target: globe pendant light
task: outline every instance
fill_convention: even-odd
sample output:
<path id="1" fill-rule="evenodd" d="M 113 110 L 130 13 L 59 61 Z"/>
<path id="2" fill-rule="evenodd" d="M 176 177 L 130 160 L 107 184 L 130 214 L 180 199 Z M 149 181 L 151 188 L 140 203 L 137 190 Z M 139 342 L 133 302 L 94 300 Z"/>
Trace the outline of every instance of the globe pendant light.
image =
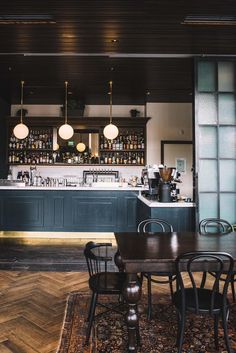
<path id="1" fill-rule="evenodd" d="M 83 142 L 79 142 L 76 146 L 76 150 L 77 148 L 78 152 L 82 152 L 81 153 L 85 151 L 86 147 L 86 146 Z"/>
<path id="2" fill-rule="evenodd" d="M 65 140 L 66 140 L 70 139 L 73 135 L 74 134 L 74 130 L 73 130 L 72 126 L 67 123 L 67 95 L 68 83 L 69 82 L 65 81 L 65 124 L 61 125 L 58 132 L 60 137 Z"/>
<path id="3" fill-rule="evenodd" d="M 20 123 L 15 126 L 13 130 L 13 133 L 15 137 L 19 139 L 23 139 L 27 137 L 29 133 L 29 131 L 28 127 L 24 124 L 23 123 L 23 93 L 24 81 L 21 81 L 21 101 L 20 118 Z"/>
<path id="4" fill-rule="evenodd" d="M 112 85 L 113 85 L 112 81 L 109 82 L 110 86 L 110 93 L 109 91 L 110 97 L 110 123 L 104 127 L 103 133 L 106 138 L 111 140 L 115 139 L 118 135 L 119 134 L 119 130 L 118 130 L 117 126 L 112 123 Z"/>

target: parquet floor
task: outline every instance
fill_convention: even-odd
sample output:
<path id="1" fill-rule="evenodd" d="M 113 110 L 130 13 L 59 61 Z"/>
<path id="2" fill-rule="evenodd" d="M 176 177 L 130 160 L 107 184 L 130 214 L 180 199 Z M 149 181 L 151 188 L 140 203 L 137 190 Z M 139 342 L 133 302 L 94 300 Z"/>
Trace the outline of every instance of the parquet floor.
<path id="1" fill-rule="evenodd" d="M 54 353 L 57 351 L 66 303 L 66 299 L 69 292 L 76 291 L 87 291 L 87 273 L 43 272 L 28 272 L 0 271 L 0 353 Z"/>
<path id="2" fill-rule="evenodd" d="M 22 272 L 14 271 L 0 271 L 0 353 L 56 353 L 59 342 L 66 304 L 67 294 L 73 291 L 88 291 L 87 282 L 87 274 L 84 272 L 32 272 L 26 271 Z M 154 289 L 169 296 L 169 287 L 166 285 L 155 285 Z M 146 285 L 143 290 L 146 291 Z"/>
<path id="3" fill-rule="evenodd" d="M 85 266 L 82 262 L 82 257 L 75 256 L 76 244 L 70 244 L 66 247 L 63 241 L 59 254 L 59 249 L 58 244 L 55 245 L 46 240 L 46 247 L 40 240 L 40 247 L 37 248 L 39 241 L 34 244 L 30 241 L 24 241 L 23 248 L 21 240 L 18 245 L 10 242 L 5 243 L 1 241 L 1 252 L 3 260 L 0 267 L 0 353 L 56 353 L 59 343 L 68 293 L 75 291 L 88 291 L 87 282 L 88 277 L 86 272 L 65 272 L 69 265 L 70 270 L 74 271 L 75 264 L 78 270 Z M 169 296 L 169 289 L 168 285 L 159 285 L 153 288 Z M 59 256 L 59 268 L 54 268 L 54 272 L 50 272 L 52 257 L 56 264 Z M 45 268 L 39 265 L 44 263 L 46 264 L 46 271 L 31 271 L 31 267 L 35 269 L 34 267 Z M 65 264 L 63 272 L 59 272 L 58 269 L 62 268 Z"/>

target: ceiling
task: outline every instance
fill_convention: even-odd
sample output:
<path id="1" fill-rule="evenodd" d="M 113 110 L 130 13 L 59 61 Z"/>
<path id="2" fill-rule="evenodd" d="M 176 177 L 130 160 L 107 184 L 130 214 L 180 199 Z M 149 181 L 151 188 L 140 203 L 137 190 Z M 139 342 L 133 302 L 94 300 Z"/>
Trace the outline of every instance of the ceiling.
<path id="1" fill-rule="evenodd" d="M 142 104 L 146 101 L 171 102 L 191 102 L 193 87 L 193 57 L 197 55 L 236 55 L 236 22 L 220 21 L 230 15 L 233 20 L 236 13 L 235 0 L 177 0 L 56 0 L 39 1 L 23 0 L 2 0 L 0 4 L 0 94 L 11 103 L 19 103 L 20 81 L 25 80 L 25 103 L 60 104 L 64 102 L 64 80 L 69 81 L 69 92 L 77 95 L 84 99 L 86 104 L 108 104 L 108 81 L 113 79 L 113 104 Z M 187 24 L 183 22 L 187 15 L 196 16 L 213 16 L 218 19 L 212 24 Z"/>

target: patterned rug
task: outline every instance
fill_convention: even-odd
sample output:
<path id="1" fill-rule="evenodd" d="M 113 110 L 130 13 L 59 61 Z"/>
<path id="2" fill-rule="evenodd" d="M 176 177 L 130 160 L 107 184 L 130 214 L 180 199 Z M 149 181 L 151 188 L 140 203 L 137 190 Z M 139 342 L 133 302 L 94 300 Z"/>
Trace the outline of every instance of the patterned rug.
<path id="1" fill-rule="evenodd" d="M 127 329 L 122 315 L 111 312 L 101 316 L 99 318 L 94 326 L 90 346 L 84 346 L 87 314 L 90 301 L 90 295 L 79 292 L 70 294 L 68 298 L 64 324 L 61 335 L 61 341 L 57 353 L 123 353 L 127 352 Z M 176 353 L 175 341 L 176 333 L 176 313 L 174 307 L 170 304 L 170 300 L 168 296 L 154 296 L 153 315 L 153 319 L 149 321 L 146 318 L 146 296 L 142 299 L 140 307 L 140 331 L 142 339 L 142 348 L 138 351 L 141 353 Z M 189 315 L 187 321 L 184 340 L 183 353 L 215 353 L 213 333 L 213 319 L 206 317 L 198 317 Z M 231 312 L 228 325 L 231 342 L 232 352 L 236 353 L 236 305 L 232 305 Z M 219 325 L 219 340 L 220 348 L 219 352 L 225 353 L 226 349 L 224 344 L 222 327 Z"/>

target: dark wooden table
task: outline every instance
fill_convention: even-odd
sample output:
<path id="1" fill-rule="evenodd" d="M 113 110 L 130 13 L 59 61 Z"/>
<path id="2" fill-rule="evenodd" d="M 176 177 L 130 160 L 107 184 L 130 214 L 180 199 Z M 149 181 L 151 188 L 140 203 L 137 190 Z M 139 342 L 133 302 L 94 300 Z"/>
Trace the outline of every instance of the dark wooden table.
<path id="1" fill-rule="evenodd" d="M 128 304 L 128 310 L 126 318 L 128 330 L 128 352 L 137 352 L 136 339 L 136 329 L 138 322 L 137 304 L 141 296 L 141 288 L 138 280 L 137 273 L 144 272 L 169 271 L 174 269 L 174 261 L 177 256 L 183 253 L 193 251 L 215 251 L 226 252 L 232 255 L 236 262 L 236 231 L 226 235 L 201 235 L 196 232 L 151 233 L 146 234 L 133 233 L 115 233 L 115 235 L 118 247 L 117 264 L 127 272 L 127 281 L 124 287 L 123 294 Z"/>

